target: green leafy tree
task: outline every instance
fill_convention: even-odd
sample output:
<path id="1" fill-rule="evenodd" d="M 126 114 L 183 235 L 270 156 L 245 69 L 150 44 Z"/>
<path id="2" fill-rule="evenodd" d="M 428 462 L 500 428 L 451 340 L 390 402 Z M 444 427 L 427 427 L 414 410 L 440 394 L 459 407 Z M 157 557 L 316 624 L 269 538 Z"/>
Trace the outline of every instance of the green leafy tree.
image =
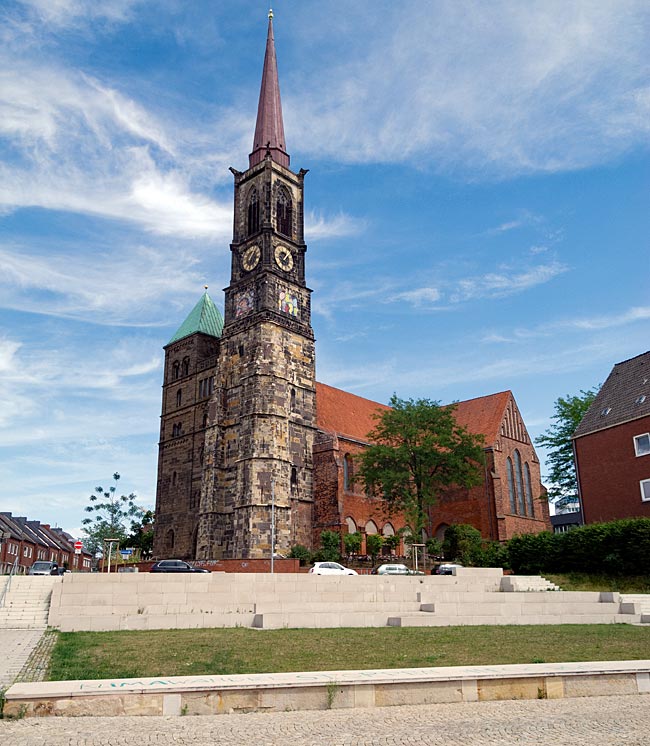
<path id="1" fill-rule="evenodd" d="M 329 530 L 321 531 L 321 547 L 314 555 L 314 561 L 339 561 L 341 557 L 340 551 L 341 541 L 341 537 L 338 532 Z"/>
<path id="2" fill-rule="evenodd" d="M 303 566 L 307 564 L 311 561 L 312 554 L 310 550 L 305 546 L 300 544 L 296 544 L 291 547 L 289 555 L 290 558 L 294 558 L 299 560 L 301 565 Z"/>
<path id="3" fill-rule="evenodd" d="M 357 532 L 345 534 L 343 538 L 344 543 L 345 551 L 347 555 L 358 554 L 361 548 L 362 542 L 362 537 L 359 531 L 355 531 Z"/>
<path id="4" fill-rule="evenodd" d="M 140 549 L 140 555 L 142 559 L 147 559 L 152 556 L 153 550 L 154 524 L 155 516 L 153 510 L 145 510 L 139 518 L 131 522 L 130 535 L 125 538 L 123 546 Z"/>
<path id="5" fill-rule="evenodd" d="M 373 444 L 357 457 L 358 467 L 355 480 L 361 482 L 369 496 L 384 499 L 389 514 L 402 513 L 413 530 L 413 535 L 419 537 L 426 526 L 428 508 L 435 503 L 441 492 L 450 487 L 470 487 L 481 483 L 482 476 L 481 465 L 484 459 L 482 446 L 483 438 L 470 433 L 456 422 L 454 415 L 455 405 L 442 407 L 439 403 L 425 399 L 415 400 L 401 400 L 394 394 L 390 402 L 391 408 L 376 415 L 377 424 L 368 437 Z"/>
<path id="6" fill-rule="evenodd" d="M 550 472 L 544 478 L 548 483 L 548 499 L 552 502 L 565 498 L 577 496 L 577 480 L 573 450 L 573 444 L 571 438 L 598 393 L 598 388 L 587 390 L 581 390 L 578 395 L 569 395 L 557 399 L 555 403 L 555 413 L 552 417 L 553 423 L 543 434 L 537 437 L 535 441 L 536 445 L 544 447 L 547 452 L 546 462 Z"/>
<path id="7" fill-rule="evenodd" d="M 371 556 L 373 565 L 380 552 L 383 544 L 383 537 L 378 534 L 368 534 L 366 537 L 366 549 L 367 553 Z"/>
<path id="8" fill-rule="evenodd" d="M 442 547 L 445 559 L 459 562 L 467 566 L 473 566 L 480 563 L 483 542 L 480 531 L 468 524 L 453 524 L 447 527 Z"/>
<path id="9" fill-rule="evenodd" d="M 399 546 L 401 540 L 399 535 L 395 534 L 393 535 L 383 536 L 383 545 L 388 547 L 391 551 L 395 551 Z"/>
<path id="10" fill-rule="evenodd" d="M 110 538 L 119 539 L 121 543 L 128 537 L 127 521 L 133 521 L 137 518 L 141 519 L 144 512 L 135 502 L 137 498 L 134 493 L 127 495 L 117 495 L 117 483 L 121 477 L 117 472 L 113 474 L 114 483 L 107 490 L 100 486 L 96 487 L 94 493 L 89 496 L 90 503 L 84 510 L 94 516 L 82 519 L 82 531 L 85 547 L 94 557 L 103 554 L 103 540 Z"/>

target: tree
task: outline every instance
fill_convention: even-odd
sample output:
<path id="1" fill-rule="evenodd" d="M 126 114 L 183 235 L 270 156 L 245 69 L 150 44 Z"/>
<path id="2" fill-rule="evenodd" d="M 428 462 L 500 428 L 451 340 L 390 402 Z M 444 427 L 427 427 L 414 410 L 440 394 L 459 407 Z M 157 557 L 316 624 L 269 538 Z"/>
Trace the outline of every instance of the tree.
<path id="1" fill-rule="evenodd" d="M 568 395 L 557 399 L 555 403 L 555 413 L 551 418 L 554 422 L 544 433 L 535 439 L 535 444 L 547 448 L 547 465 L 550 469 L 549 474 L 544 477 L 549 482 L 548 489 L 548 499 L 552 502 L 565 498 L 577 496 L 577 478 L 574 460 L 572 436 L 578 426 L 597 395 L 599 387 L 588 390 L 581 390 L 579 395 Z"/>
<path id="2" fill-rule="evenodd" d="M 380 552 L 383 544 L 383 537 L 379 534 L 368 534 L 366 537 L 366 550 L 371 557 L 373 565 L 377 556 Z"/>
<path id="3" fill-rule="evenodd" d="M 155 515 L 153 510 L 144 510 L 136 520 L 132 520 L 130 528 L 131 534 L 124 539 L 124 545 L 128 547 L 140 549 L 140 555 L 142 559 L 146 559 L 152 556 L 153 550 L 154 525 Z"/>
<path id="4" fill-rule="evenodd" d="M 360 532 L 356 531 L 357 532 L 345 534 L 343 537 L 343 539 L 346 555 L 358 554 L 361 548 L 362 542 L 362 537 Z"/>
<path id="5" fill-rule="evenodd" d="M 359 465 L 355 479 L 363 484 L 368 496 L 384 499 L 388 513 L 402 512 L 415 537 L 420 537 L 427 523 L 427 509 L 434 504 L 443 490 L 450 487 L 470 487 L 481 483 L 484 456 L 482 447 L 483 437 L 470 433 L 456 422 L 454 415 L 455 405 L 442 407 L 439 403 L 425 399 L 415 400 L 401 400 L 394 394 L 390 402 L 391 408 L 376 415 L 377 425 L 369 435 L 372 444 L 356 458 Z"/>
<path id="6" fill-rule="evenodd" d="M 82 532 L 85 538 L 84 543 L 86 548 L 94 557 L 103 554 L 103 541 L 108 538 L 112 538 L 124 541 L 129 533 L 126 527 L 126 521 L 141 517 L 144 512 L 135 502 L 136 498 L 135 494 L 116 496 L 116 485 L 121 476 L 116 472 L 112 475 L 115 483 L 106 490 L 100 486 L 96 487 L 94 493 L 89 496 L 90 504 L 84 508 L 86 512 L 94 514 L 94 518 L 88 517 L 82 520 Z"/>
<path id="7" fill-rule="evenodd" d="M 314 561 L 340 561 L 340 551 L 341 537 L 338 532 L 329 530 L 323 530 L 320 535 L 321 541 L 321 548 L 314 553 Z"/>

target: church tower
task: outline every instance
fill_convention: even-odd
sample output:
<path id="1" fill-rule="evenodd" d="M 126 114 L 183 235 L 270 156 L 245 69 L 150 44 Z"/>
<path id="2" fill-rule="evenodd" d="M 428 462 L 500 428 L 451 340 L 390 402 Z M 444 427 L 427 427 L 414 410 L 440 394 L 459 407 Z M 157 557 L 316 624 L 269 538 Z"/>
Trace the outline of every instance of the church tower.
<path id="1" fill-rule="evenodd" d="M 313 501 L 312 452 L 316 420 L 314 339 L 310 317 L 310 290 L 306 287 L 303 200 L 305 170 L 293 173 L 286 150 L 271 13 L 269 13 L 268 33 L 253 147 L 246 172 L 231 170 L 234 176 L 234 233 L 231 245 L 231 280 L 225 291 L 225 309 L 214 391 L 209 405 L 196 550 L 197 559 L 271 557 L 271 522 L 275 522 L 275 551 L 282 552 L 298 542 L 310 546 Z"/>

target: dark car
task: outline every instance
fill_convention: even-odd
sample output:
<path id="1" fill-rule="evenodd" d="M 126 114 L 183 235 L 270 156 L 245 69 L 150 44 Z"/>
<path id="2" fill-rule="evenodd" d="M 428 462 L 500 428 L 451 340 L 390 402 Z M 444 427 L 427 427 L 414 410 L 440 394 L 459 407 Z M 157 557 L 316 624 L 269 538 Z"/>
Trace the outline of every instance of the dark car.
<path id="1" fill-rule="evenodd" d="M 166 560 L 162 560 L 157 562 L 151 567 L 150 572 L 165 573 L 207 573 L 211 571 L 201 568 L 195 567 L 184 561 L 175 559 L 170 559 Z"/>

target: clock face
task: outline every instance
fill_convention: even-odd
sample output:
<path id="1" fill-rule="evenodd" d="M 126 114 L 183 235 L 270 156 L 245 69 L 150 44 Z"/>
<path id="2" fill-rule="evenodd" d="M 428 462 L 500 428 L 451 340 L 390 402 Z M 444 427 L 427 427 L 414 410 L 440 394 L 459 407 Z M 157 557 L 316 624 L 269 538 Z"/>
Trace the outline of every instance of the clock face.
<path id="1" fill-rule="evenodd" d="M 281 245 L 277 245 L 274 250 L 274 257 L 277 265 L 283 270 L 288 272 L 293 268 L 294 262 L 292 251 L 286 247 Z"/>
<path id="2" fill-rule="evenodd" d="M 242 266 L 245 271 L 250 271 L 256 267 L 259 262 L 261 255 L 261 251 L 260 247 L 256 245 L 251 245 L 242 253 Z"/>

